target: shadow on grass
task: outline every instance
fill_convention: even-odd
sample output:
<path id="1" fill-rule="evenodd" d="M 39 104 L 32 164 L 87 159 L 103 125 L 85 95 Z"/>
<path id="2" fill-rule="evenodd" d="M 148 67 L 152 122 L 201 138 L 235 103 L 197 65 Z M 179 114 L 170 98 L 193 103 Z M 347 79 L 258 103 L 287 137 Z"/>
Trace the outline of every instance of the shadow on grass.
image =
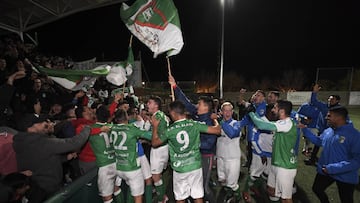
<path id="1" fill-rule="evenodd" d="M 293 196 L 294 203 L 298 202 L 299 203 L 309 203 L 311 202 L 308 197 L 306 193 L 299 185 L 295 183 L 297 190 L 295 194 Z"/>

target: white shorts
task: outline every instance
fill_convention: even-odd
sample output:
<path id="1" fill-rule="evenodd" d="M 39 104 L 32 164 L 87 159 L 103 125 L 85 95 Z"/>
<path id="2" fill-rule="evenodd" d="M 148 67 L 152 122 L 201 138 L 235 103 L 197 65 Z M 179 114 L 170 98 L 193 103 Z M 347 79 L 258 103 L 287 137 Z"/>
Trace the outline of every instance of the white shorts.
<path id="1" fill-rule="evenodd" d="M 287 169 L 275 166 L 271 166 L 271 169 L 268 178 L 267 185 L 273 188 L 275 188 L 275 196 L 284 199 L 292 199 L 293 189 L 294 180 L 297 172 L 297 169 Z"/>
<path id="2" fill-rule="evenodd" d="M 146 156 L 144 155 L 137 158 L 141 159 L 140 160 L 140 163 L 141 169 L 144 179 L 144 180 L 148 179 L 152 177 L 151 171 L 150 164 Z"/>
<path id="3" fill-rule="evenodd" d="M 169 153 L 168 144 L 164 144 L 166 145 L 155 148 L 151 148 L 150 155 L 150 161 L 151 173 L 154 174 L 161 174 L 163 171 L 167 166 L 169 157 Z"/>
<path id="4" fill-rule="evenodd" d="M 144 191 L 144 181 L 142 173 L 140 167 L 139 169 L 132 171 L 121 171 L 117 170 L 117 174 L 121 179 L 126 181 L 126 184 L 130 187 L 131 195 L 134 196 L 138 196 L 143 195 Z"/>
<path id="5" fill-rule="evenodd" d="M 227 160 L 221 157 L 217 157 L 217 173 L 219 182 L 223 182 L 225 181 L 226 186 L 232 188 L 232 189 L 236 189 L 238 186 L 238 180 L 240 173 L 241 160 L 239 159 L 235 159 Z"/>
<path id="6" fill-rule="evenodd" d="M 261 156 L 258 155 L 254 153 L 252 153 L 252 157 L 251 164 L 249 170 L 251 176 L 255 177 L 259 177 L 264 173 L 268 175 L 271 167 L 271 157 L 267 157 L 267 164 L 265 163 L 264 165 L 262 162 Z"/>
<path id="7" fill-rule="evenodd" d="M 121 183 L 121 179 L 119 178 L 117 178 L 116 171 L 116 164 L 114 163 L 101 167 L 99 167 L 98 172 L 97 184 L 98 184 L 99 195 L 103 197 L 112 195 L 114 191 L 114 185 L 118 184 L 119 180 Z"/>
<path id="8" fill-rule="evenodd" d="M 185 173 L 179 173 L 175 171 L 173 171 L 173 188 L 175 200 L 184 200 L 190 196 L 194 199 L 203 198 L 204 195 L 203 180 L 202 168 Z"/>

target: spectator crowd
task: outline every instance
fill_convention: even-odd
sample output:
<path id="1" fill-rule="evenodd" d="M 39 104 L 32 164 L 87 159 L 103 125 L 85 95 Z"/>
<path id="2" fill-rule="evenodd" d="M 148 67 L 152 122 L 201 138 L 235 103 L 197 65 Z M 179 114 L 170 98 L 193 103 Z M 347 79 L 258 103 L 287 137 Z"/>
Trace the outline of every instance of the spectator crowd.
<path id="1" fill-rule="evenodd" d="M 39 66 L 66 71 L 71 68 L 73 63 L 71 59 L 44 55 L 38 52 L 34 46 L 26 45 L 14 34 L 2 38 L 0 42 L 0 146 L 1 158 L 0 163 L 1 185 L 0 202 L 21 202 L 25 199 L 29 202 L 42 202 L 83 175 L 94 169 L 98 170 L 98 183 L 99 194 L 105 203 L 116 202 L 152 202 L 166 202 L 171 201 L 166 193 L 166 185 L 162 174 L 169 166 L 172 171 L 172 178 L 174 198 L 177 202 L 217 202 L 211 184 L 220 184 L 227 194 L 222 198 L 227 200 L 251 202 L 254 196 L 261 194 L 257 192 L 265 185 L 267 193 L 265 198 L 272 202 L 293 202 L 292 196 L 296 192 L 295 179 L 297 172 L 299 151 L 309 158 L 304 164 L 317 166 L 312 189 L 321 202 L 330 202 L 324 190 L 336 181 L 341 202 L 353 202 L 353 193 L 359 178 L 358 171 L 360 167 L 360 133 L 353 125 L 347 109 L 339 103 L 341 99 L 338 95 L 330 95 L 327 102 L 318 101 L 317 94 L 321 88 L 318 84 L 314 85 L 310 101 L 303 104 L 296 111 L 290 101 L 281 99 L 279 92 L 258 90 L 254 92 L 250 98 L 243 98 L 246 89 L 240 90 L 238 101 L 225 101 L 221 98 L 214 98 L 207 96 L 200 96 L 197 101 L 191 101 L 180 88 L 174 77 L 169 74 L 168 83 L 174 91 L 175 100 L 163 107 L 164 98 L 154 95 L 147 95 L 147 100 L 139 99 L 134 92 L 122 92 L 102 78 L 98 79 L 93 87 L 86 86 L 76 91 L 68 90 L 60 86 L 45 75 L 36 71 L 34 67 Z M 241 166 L 246 167 L 249 173 L 244 184 L 239 184 Z M 247 146 L 245 153 L 240 147 L 241 140 L 246 140 Z M 299 143 L 302 138 L 307 139 L 301 151 Z M 213 180 L 212 171 L 216 166 L 216 180 Z M 129 189 L 127 194 L 123 194 L 124 186 Z M 104 95 L 104 90 L 113 93 Z M 241 164 L 243 157 L 246 162 Z"/>

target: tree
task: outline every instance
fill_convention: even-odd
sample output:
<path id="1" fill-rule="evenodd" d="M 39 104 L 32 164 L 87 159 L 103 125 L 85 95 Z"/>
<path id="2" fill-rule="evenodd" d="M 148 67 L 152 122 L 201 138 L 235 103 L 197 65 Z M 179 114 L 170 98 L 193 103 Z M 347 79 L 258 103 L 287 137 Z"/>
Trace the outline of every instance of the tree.
<path id="1" fill-rule="evenodd" d="M 234 71 L 227 71 L 224 75 L 224 91 L 229 91 L 227 92 L 234 91 L 238 91 L 242 88 L 244 87 L 245 83 L 245 78 L 241 75 Z"/>
<path id="2" fill-rule="evenodd" d="M 218 82 L 217 75 L 215 72 L 208 71 L 204 70 L 200 70 L 199 73 L 193 76 L 194 81 L 196 81 L 196 92 L 199 93 L 215 93 Z"/>

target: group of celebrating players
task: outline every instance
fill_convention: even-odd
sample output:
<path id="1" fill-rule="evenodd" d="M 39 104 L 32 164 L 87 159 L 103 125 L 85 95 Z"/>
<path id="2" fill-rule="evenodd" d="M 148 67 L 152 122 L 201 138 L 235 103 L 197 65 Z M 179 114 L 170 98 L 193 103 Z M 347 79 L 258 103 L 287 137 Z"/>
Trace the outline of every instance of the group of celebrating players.
<path id="1" fill-rule="evenodd" d="M 270 92 L 268 97 L 274 97 L 272 102 L 266 100 L 266 96 L 264 91 L 259 90 L 254 93 L 248 102 L 244 102 L 246 115 L 241 119 L 234 118 L 234 108 L 232 102 L 222 102 L 219 112 L 213 112 L 213 99 L 205 96 L 199 97 L 197 104 L 192 104 L 178 86 L 173 76 L 169 75 L 169 83 L 174 92 L 176 100 L 171 102 L 168 106 L 168 113 L 164 113 L 161 109 L 162 105 L 161 98 L 157 96 L 151 96 L 146 103 L 147 111 L 152 117 L 148 120 L 129 118 L 128 112 L 115 104 L 108 107 L 104 105 L 99 105 L 96 110 L 97 123 L 93 125 L 89 141 L 96 157 L 96 161 L 98 168 L 98 185 L 99 191 L 105 203 L 116 202 L 124 202 L 123 194 L 120 186 L 122 182 L 128 185 L 134 203 L 147 202 L 152 202 L 152 193 L 154 187 L 157 194 L 156 202 L 165 202 L 170 201 L 166 194 L 166 189 L 162 174 L 169 164 L 172 170 L 173 193 L 176 202 L 216 202 L 213 192 L 209 187 L 214 160 L 216 160 L 217 174 L 218 181 L 236 203 L 243 199 L 247 202 L 251 202 L 250 188 L 255 188 L 266 181 L 269 200 L 273 202 L 292 202 L 292 196 L 294 192 L 294 182 L 297 171 L 297 160 L 300 137 L 300 128 L 307 128 L 299 123 L 299 115 L 293 110 L 293 106 L 290 101 L 278 99 L 279 95 Z M 241 162 L 240 138 L 243 132 L 245 126 L 252 155 L 248 178 L 245 183 L 245 188 L 240 190 L 239 181 Z M 145 157 L 141 142 L 144 140 L 151 144 L 150 158 Z M 343 115 L 342 110 L 333 109 L 334 115 Z M 121 98 L 121 94 L 116 94 L 114 100 L 116 104 Z"/>

